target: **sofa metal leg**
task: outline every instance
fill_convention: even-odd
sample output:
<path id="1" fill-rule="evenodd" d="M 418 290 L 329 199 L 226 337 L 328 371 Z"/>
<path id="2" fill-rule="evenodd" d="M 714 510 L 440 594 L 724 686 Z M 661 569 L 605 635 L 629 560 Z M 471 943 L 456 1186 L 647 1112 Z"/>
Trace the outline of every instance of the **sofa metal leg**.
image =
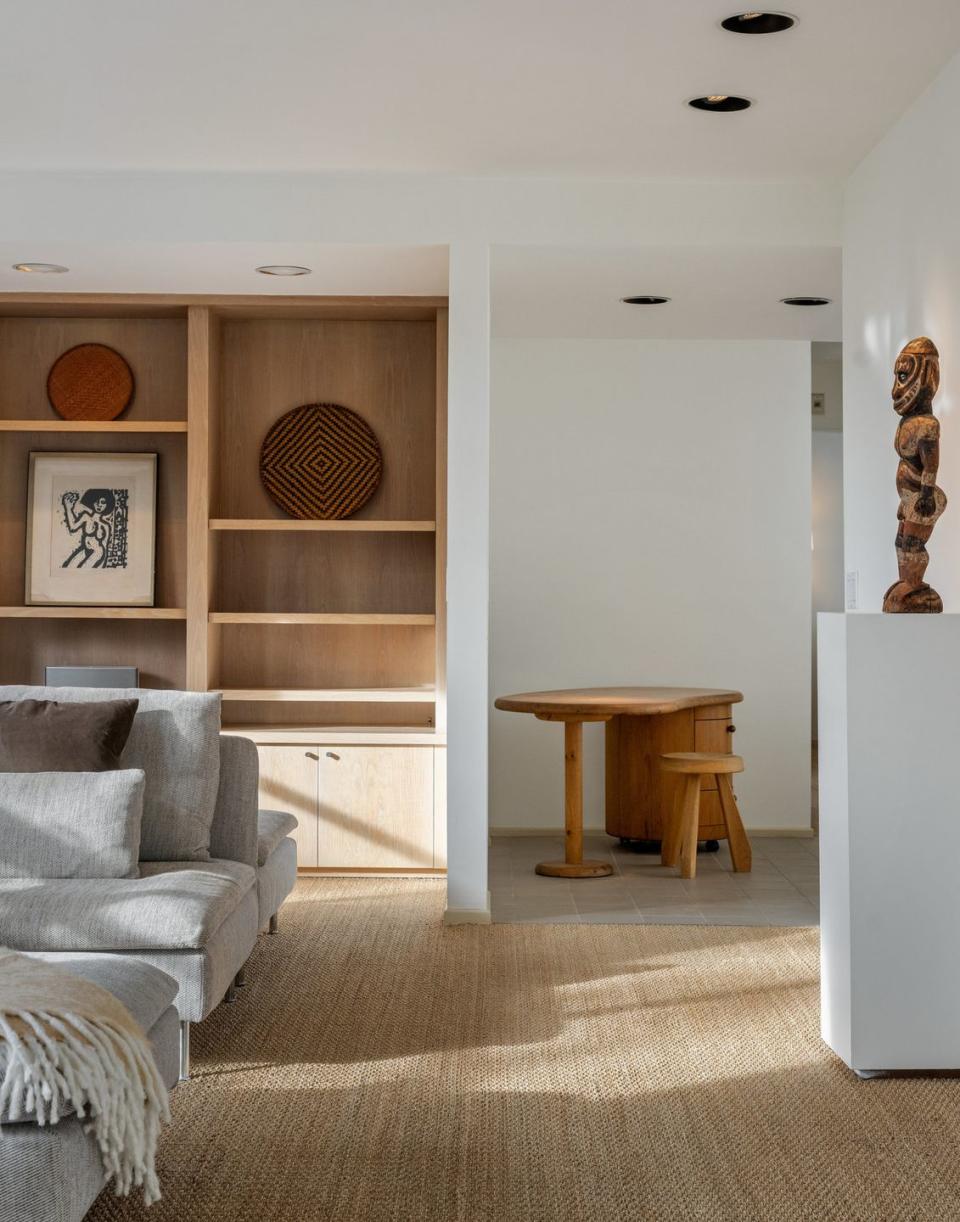
<path id="1" fill-rule="evenodd" d="M 274 935 L 278 933 L 278 913 L 275 913 L 269 918 L 268 933 Z"/>
<path id="2" fill-rule="evenodd" d="M 236 987 L 234 982 L 231 982 L 227 989 L 223 999 L 225 1003 L 232 1004 L 236 999 Z"/>
<path id="3" fill-rule="evenodd" d="M 190 1023 L 186 1021 L 180 1021 L 180 1060 L 179 1081 L 185 1081 L 189 1080 L 190 1074 Z"/>
<path id="4" fill-rule="evenodd" d="M 234 986 L 237 988 L 245 987 L 246 983 L 245 974 L 245 968 L 241 968 L 237 973 L 234 979 Z"/>

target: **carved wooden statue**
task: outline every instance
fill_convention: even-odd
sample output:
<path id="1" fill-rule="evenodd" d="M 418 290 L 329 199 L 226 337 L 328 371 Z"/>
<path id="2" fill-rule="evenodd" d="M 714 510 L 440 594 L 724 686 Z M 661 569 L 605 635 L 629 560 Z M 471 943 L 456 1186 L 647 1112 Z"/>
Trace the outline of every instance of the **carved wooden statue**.
<path id="1" fill-rule="evenodd" d="M 947 504 L 946 496 L 936 483 L 939 460 L 940 423 L 932 411 L 932 402 L 939 386 L 939 353 L 933 342 L 924 336 L 908 342 L 897 357 L 892 395 L 894 409 L 901 418 L 896 433 L 895 448 L 900 460 L 897 470 L 896 485 L 900 498 L 896 543 L 899 578 L 886 593 L 882 611 L 894 613 L 939 613 L 944 609 L 939 594 L 923 580 L 929 560 L 926 544 Z"/>

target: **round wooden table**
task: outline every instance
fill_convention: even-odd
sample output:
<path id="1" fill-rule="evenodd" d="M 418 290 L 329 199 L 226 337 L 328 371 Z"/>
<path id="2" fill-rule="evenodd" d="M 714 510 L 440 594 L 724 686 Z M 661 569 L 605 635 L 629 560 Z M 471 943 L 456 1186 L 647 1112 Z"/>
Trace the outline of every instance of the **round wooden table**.
<path id="1" fill-rule="evenodd" d="M 584 722 L 606 722 L 607 832 L 622 838 L 658 839 L 674 796 L 674 781 L 660 771 L 659 758 L 662 753 L 695 750 L 732 751 L 733 726 L 729 724 L 730 706 L 743 700 L 742 693 L 731 690 L 675 687 L 601 687 L 515 694 L 498 698 L 494 706 L 500 710 L 533 714 L 540 720 L 564 722 L 565 739 L 565 861 L 538 863 L 537 874 L 570 878 L 602 877 L 613 873 L 611 863 L 583 858 L 582 726 Z M 716 817 L 702 794 L 700 837 L 705 839 L 725 836 L 722 817 Z"/>

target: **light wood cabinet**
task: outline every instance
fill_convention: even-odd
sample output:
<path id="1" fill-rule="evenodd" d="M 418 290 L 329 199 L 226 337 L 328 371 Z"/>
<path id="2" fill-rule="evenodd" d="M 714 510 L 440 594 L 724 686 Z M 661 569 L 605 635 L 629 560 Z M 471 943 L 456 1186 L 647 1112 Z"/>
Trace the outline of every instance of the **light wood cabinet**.
<path id="1" fill-rule="evenodd" d="M 417 735 L 419 742 L 349 742 L 349 734 L 340 733 L 330 742 L 256 742 L 260 761 L 260 807 L 291 811 L 300 823 L 295 835 L 299 869 L 306 871 L 353 872 L 362 871 L 444 871 L 446 863 L 446 749 L 429 745 L 429 734 Z M 361 737 L 375 738 L 369 731 Z"/>
<path id="2" fill-rule="evenodd" d="M 320 746 L 318 766 L 318 866 L 337 869 L 434 869 L 434 751 L 428 747 Z"/>

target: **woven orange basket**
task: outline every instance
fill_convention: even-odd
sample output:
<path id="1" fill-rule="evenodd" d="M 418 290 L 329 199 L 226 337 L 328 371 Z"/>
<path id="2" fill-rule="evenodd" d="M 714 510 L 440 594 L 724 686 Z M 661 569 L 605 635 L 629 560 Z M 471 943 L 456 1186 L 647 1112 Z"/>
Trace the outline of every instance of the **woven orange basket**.
<path id="1" fill-rule="evenodd" d="M 64 419 L 82 421 L 107 421 L 117 418 L 129 405 L 133 397 L 135 383 L 131 368 L 122 355 L 106 345 L 95 343 L 84 343 L 67 350 L 54 362 L 47 377 L 47 395 L 52 408 Z"/>

